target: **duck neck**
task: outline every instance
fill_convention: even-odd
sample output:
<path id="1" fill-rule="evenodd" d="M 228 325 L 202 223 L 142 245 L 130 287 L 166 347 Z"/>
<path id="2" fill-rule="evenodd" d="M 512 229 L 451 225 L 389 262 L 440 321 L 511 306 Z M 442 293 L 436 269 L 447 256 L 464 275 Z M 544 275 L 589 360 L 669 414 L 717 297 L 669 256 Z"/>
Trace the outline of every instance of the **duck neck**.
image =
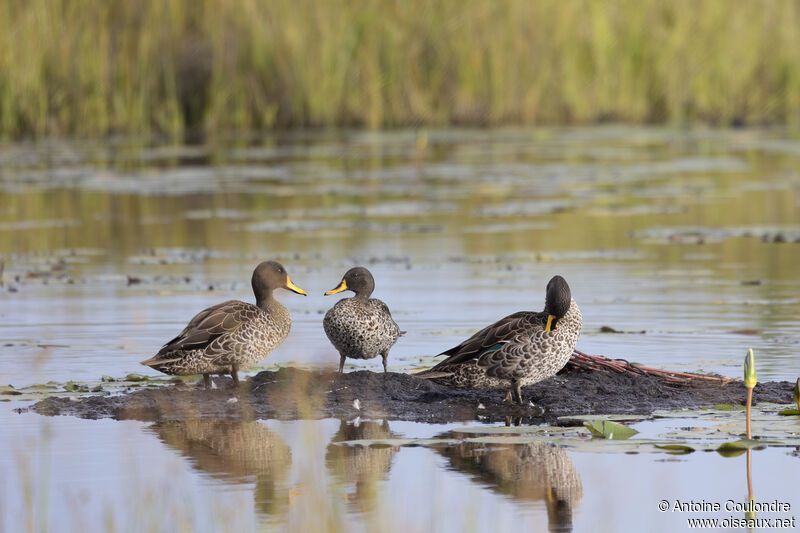
<path id="1" fill-rule="evenodd" d="M 360 291 L 360 292 L 355 293 L 354 299 L 361 302 L 365 302 L 369 299 L 371 292 L 364 291 Z"/>
<path id="2" fill-rule="evenodd" d="M 256 305 L 260 308 L 265 310 L 269 308 L 275 301 L 272 289 L 268 289 L 256 294 Z"/>

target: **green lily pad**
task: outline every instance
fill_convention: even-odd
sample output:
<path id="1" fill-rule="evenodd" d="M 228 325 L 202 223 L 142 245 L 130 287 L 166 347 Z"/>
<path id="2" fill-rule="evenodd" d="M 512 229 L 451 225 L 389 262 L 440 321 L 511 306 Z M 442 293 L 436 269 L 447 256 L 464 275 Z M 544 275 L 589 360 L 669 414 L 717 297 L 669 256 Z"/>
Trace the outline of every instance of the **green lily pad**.
<path id="1" fill-rule="evenodd" d="M 130 373 L 125 377 L 125 381 L 135 382 L 148 381 L 149 379 L 148 377 L 143 375 L 134 373 Z"/>
<path id="2" fill-rule="evenodd" d="M 694 447 L 684 444 L 654 444 L 655 448 L 662 449 L 667 451 L 667 453 L 678 454 L 687 454 L 692 453 L 696 451 Z"/>
<path id="3" fill-rule="evenodd" d="M 616 440 L 622 440 L 627 439 L 638 433 L 638 431 L 618 423 L 607 420 L 586 420 L 584 425 L 593 435 L 607 439 Z"/>
<path id="4" fill-rule="evenodd" d="M 800 410 L 799 412 L 798 409 L 786 409 L 779 411 L 778 414 L 784 416 L 789 416 L 796 415 L 800 414 Z"/>
<path id="5" fill-rule="evenodd" d="M 728 457 L 734 457 L 743 454 L 749 449 L 755 449 L 757 450 L 767 448 L 767 443 L 759 440 L 749 439 L 739 439 L 741 440 L 730 442 L 726 442 L 717 447 L 716 451 L 721 455 Z"/>
<path id="6" fill-rule="evenodd" d="M 718 404 L 711 407 L 711 409 L 722 411 L 742 411 L 747 409 L 743 406 L 739 405 L 727 404 Z"/>

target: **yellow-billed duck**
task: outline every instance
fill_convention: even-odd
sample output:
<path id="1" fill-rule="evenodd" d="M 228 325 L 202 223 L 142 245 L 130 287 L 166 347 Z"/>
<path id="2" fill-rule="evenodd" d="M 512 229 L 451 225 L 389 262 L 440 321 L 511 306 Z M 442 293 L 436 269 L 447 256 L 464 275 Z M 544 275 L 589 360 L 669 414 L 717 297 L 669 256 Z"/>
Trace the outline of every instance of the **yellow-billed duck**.
<path id="1" fill-rule="evenodd" d="M 508 390 L 506 400 L 522 402 L 521 387 L 536 383 L 556 374 L 570 360 L 581 329 L 582 319 L 578 306 L 572 298 L 569 286 L 562 276 L 554 276 L 547 284 L 544 310 L 540 312 L 523 311 L 512 314 L 486 327 L 458 345 L 439 354 L 449 356 L 430 369 L 415 375 L 454 387 L 475 389 Z"/>
<path id="2" fill-rule="evenodd" d="M 370 298 L 375 286 L 373 275 L 365 267 L 354 267 L 347 271 L 337 287 L 325 293 L 326 296 L 348 290 L 354 292 L 356 296 L 338 301 L 325 315 L 323 324 L 326 334 L 340 355 L 339 373 L 343 372 L 346 357 L 357 359 L 369 359 L 381 354 L 384 371 L 387 372 L 387 358 L 390 349 L 405 332 L 401 331 L 393 319 L 387 305 L 379 299 Z"/>
<path id="3" fill-rule="evenodd" d="M 284 288 L 306 296 L 305 291 L 293 284 L 282 264 L 272 261 L 259 263 L 252 275 L 252 287 L 256 300 L 256 304 L 233 300 L 223 302 L 208 308 L 195 315 L 180 334 L 165 344 L 156 355 L 141 363 L 164 373 L 172 375 L 186 375 L 203 374 L 205 387 L 211 387 L 210 374 L 230 374 L 238 387 L 238 369 L 255 365 L 271 353 L 287 336 L 290 330 L 291 322 L 289 311 L 272 296 L 275 289 Z"/>

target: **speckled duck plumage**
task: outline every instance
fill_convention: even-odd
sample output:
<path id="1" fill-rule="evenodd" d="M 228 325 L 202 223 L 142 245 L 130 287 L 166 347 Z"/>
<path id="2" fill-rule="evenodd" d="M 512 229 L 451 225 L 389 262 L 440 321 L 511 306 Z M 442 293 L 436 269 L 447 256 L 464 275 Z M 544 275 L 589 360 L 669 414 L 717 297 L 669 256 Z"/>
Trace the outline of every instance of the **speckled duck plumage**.
<path id="1" fill-rule="evenodd" d="M 447 385 L 462 388 L 508 390 L 510 399 L 522 402 L 520 387 L 536 383 L 556 374 L 569 360 L 575 347 L 582 325 L 581 313 L 564 278 L 555 275 L 548 284 L 544 312 L 523 311 L 512 314 L 479 331 L 460 344 L 440 354 L 449 356 L 432 368 L 416 375 Z"/>
<path id="2" fill-rule="evenodd" d="M 203 374 L 206 387 L 210 385 L 210 374 L 230 374 L 238 385 L 238 369 L 255 365 L 262 360 L 278 346 L 288 335 L 291 325 L 290 315 L 287 309 L 273 297 L 273 289 L 284 288 L 305 295 L 304 291 L 292 283 L 283 266 L 276 262 L 268 261 L 257 265 L 252 277 L 252 285 L 256 300 L 256 305 L 236 300 L 226 301 L 208 308 L 195 315 L 181 333 L 163 346 L 156 355 L 141 363 L 170 375 L 186 375 Z"/>
<path id="3" fill-rule="evenodd" d="M 387 359 L 389 351 L 403 333 L 393 319 L 387 305 L 379 299 L 369 298 L 374 289 L 374 278 L 366 268 L 354 267 L 346 272 L 340 284 L 334 289 L 325 293 L 326 295 L 348 290 L 355 292 L 355 297 L 343 299 L 338 302 L 326 313 L 323 322 L 325 332 L 331 342 L 340 354 L 340 363 L 339 372 L 343 372 L 343 366 L 346 358 L 369 359 L 381 354 L 385 373 L 387 369 Z"/>

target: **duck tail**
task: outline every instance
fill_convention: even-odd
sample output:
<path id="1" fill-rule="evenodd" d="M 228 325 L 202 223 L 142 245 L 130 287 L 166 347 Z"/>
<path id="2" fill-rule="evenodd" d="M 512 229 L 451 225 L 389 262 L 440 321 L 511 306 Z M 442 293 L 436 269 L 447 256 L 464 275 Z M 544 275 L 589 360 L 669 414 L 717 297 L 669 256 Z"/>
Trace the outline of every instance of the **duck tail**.
<path id="1" fill-rule="evenodd" d="M 424 379 L 431 379 L 442 378 L 452 376 L 451 372 L 442 371 L 433 369 L 428 369 L 417 372 L 410 374 L 416 377 Z"/>
<path id="2" fill-rule="evenodd" d="M 398 337 L 405 335 L 408 332 L 406 331 L 399 331 Z"/>
<path id="3" fill-rule="evenodd" d="M 170 358 L 164 358 L 156 355 L 144 361 L 141 361 L 140 364 L 151 367 L 155 368 L 155 367 L 179 361 L 181 359 L 176 357 Z"/>

